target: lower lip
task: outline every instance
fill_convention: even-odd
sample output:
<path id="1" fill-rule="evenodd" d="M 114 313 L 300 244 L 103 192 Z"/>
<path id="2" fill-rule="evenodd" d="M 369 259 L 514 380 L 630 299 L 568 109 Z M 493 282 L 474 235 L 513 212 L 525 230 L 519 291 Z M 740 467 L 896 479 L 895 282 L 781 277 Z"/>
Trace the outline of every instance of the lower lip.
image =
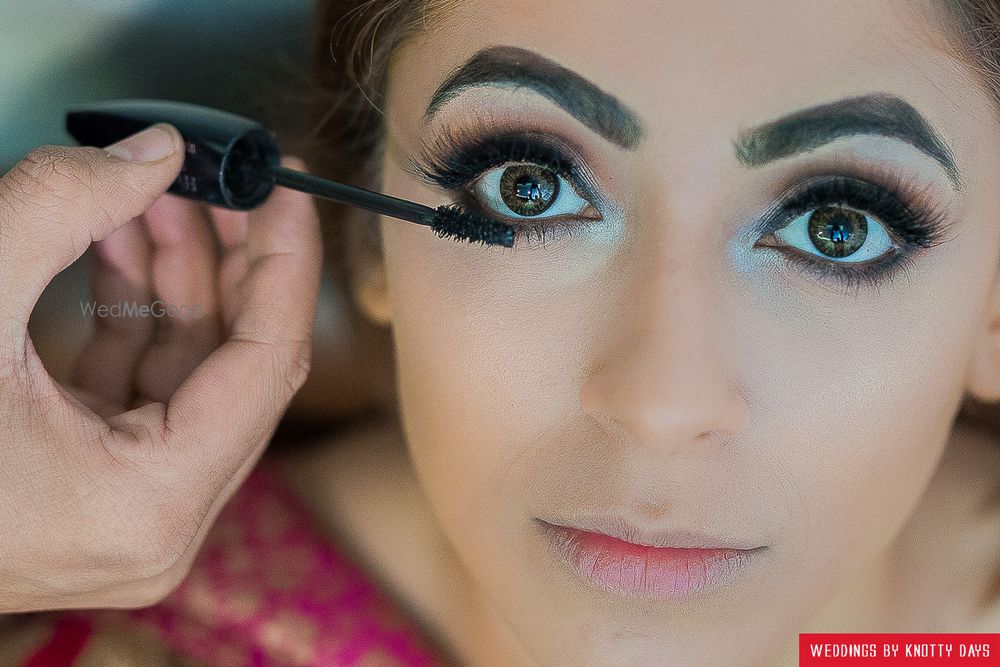
<path id="1" fill-rule="evenodd" d="M 747 566 L 755 553 L 766 547 L 748 550 L 728 548 L 664 548 L 634 544 L 607 535 L 541 522 L 555 552 L 581 577 L 600 589 L 627 597 L 639 597 L 664 600 L 679 600 L 718 588 Z"/>

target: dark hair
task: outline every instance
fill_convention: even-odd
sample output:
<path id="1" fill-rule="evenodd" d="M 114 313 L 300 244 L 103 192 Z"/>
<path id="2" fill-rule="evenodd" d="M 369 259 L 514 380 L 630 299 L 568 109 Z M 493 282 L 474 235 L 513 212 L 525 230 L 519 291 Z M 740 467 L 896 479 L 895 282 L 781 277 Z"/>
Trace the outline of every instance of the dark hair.
<path id="1" fill-rule="evenodd" d="M 455 0 L 317 0 L 314 11 L 316 25 L 312 84 L 307 100 L 311 128 L 302 142 L 304 158 L 313 172 L 326 177 L 375 190 L 379 190 L 384 116 L 380 110 L 390 58 L 398 45 L 421 28 L 445 15 L 455 5 Z M 377 249 L 377 231 L 372 214 L 324 200 L 318 202 L 321 217 L 337 221 L 324 227 L 326 257 L 330 268 L 345 286 L 352 286 L 358 260 Z"/>
<path id="2" fill-rule="evenodd" d="M 943 0 L 943 7 L 946 12 L 945 20 L 952 22 L 949 31 L 951 54 L 969 64 L 981 83 L 990 93 L 999 114 L 1000 112 L 1000 0 Z M 971 422 L 980 424 L 995 432 L 1000 432 L 1000 405 L 983 403 L 966 396 L 959 411 L 959 417 Z M 988 608 L 1000 601 L 1000 563 L 997 563 L 989 584 L 979 601 L 981 608 Z M 998 485 L 983 508 L 984 512 L 996 512 L 1000 507 L 1000 485 Z"/>
<path id="3" fill-rule="evenodd" d="M 390 61 L 397 46 L 424 27 L 447 16 L 457 4 L 456 0 L 316 0 L 313 80 L 307 96 L 310 130 L 303 139 L 301 153 L 315 174 L 373 189 L 379 189 L 382 153 L 383 119 L 381 109 Z M 936 30 L 932 20 L 929 39 L 969 66 L 969 73 L 990 92 L 1000 116 L 1000 0 L 938 0 L 932 7 L 939 11 L 942 30 Z M 327 263 L 344 286 L 353 287 L 356 264 L 379 247 L 373 215 L 326 201 L 318 201 L 322 218 L 337 222 L 324 227 Z M 1000 431 L 1000 406 L 980 403 L 966 396 L 958 416 Z M 1000 599 L 1000 563 L 982 604 L 987 607 Z M 1000 487 L 990 509 L 1000 505 Z"/>
<path id="4" fill-rule="evenodd" d="M 446 16 L 457 6 L 457 0 L 315 0 L 314 13 L 313 77 L 306 99 L 310 129 L 302 140 L 301 153 L 316 174 L 378 190 L 382 153 L 383 119 L 381 107 L 390 59 L 397 46 L 424 27 Z M 939 0 L 944 29 L 931 36 L 958 58 L 967 62 L 993 96 L 1000 112 L 1000 0 Z M 351 285 L 357 260 L 378 247 L 373 215 L 326 201 L 320 201 L 321 216 L 338 222 L 325 227 L 328 264 L 345 285 Z"/>
<path id="5" fill-rule="evenodd" d="M 969 63 L 983 85 L 989 90 L 998 108 L 1000 108 L 1000 2 L 996 0 L 943 0 L 943 6 L 947 13 L 946 21 L 950 20 L 951 25 L 944 31 L 956 48 L 952 52 L 954 56 Z"/>

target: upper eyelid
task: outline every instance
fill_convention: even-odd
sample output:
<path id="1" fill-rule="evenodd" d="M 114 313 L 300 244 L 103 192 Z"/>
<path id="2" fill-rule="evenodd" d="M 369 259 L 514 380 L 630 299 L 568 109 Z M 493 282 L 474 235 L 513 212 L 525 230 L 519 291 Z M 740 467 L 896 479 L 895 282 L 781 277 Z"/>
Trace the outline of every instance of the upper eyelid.
<path id="1" fill-rule="evenodd" d="M 949 203 L 936 194 L 937 190 L 932 182 L 923 180 L 915 174 L 906 174 L 897 169 L 889 168 L 877 162 L 868 162 L 851 159 L 847 161 L 824 161 L 814 164 L 809 164 L 781 178 L 782 186 L 772 192 L 766 210 L 782 208 L 791 203 L 798 202 L 815 193 L 816 187 L 831 181 L 854 182 L 868 188 L 876 188 L 894 196 L 899 202 L 917 210 L 922 208 L 944 213 L 950 209 Z M 856 195 L 857 191 L 848 194 Z"/>
<path id="2" fill-rule="evenodd" d="M 868 188 L 870 195 L 888 197 L 890 206 L 900 207 L 900 220 L 885 220 L 879 215 L 885 213 L 849 201 L 841 203 L 867 214 L 875 216 L 879 225 L 883 226 L 892 240 L 917 252 L 934 247 L 955 237 L 948 235 L 957 221 L 951 216 L 946 208 L 925 197 L 926 193 L 904 177 L 898 175 L 886 182 L 880 184 L 868 179 L 838 174 L 831 174 L 825 177 L 819 176 L 801 182 L 769 207 L 766 213 L 759 218 L 752 231 L 753 235 L 762 237 L 784 228 L 785 224 L 777 224 L 778 219 L 790 218 L 789 223 L 793 222 L 800 214 L 823 205 L 837 205 L 836 203 L 810 202 L 805 201 L 825 187 L 831 189 L 838 187 L 847 188 L 855 187 Z M 844 200 L 849 195 L 860 196 L 861 189 L 845 193 Z"/>
<path id="3" fill-rule="evenodd" d="M 551 145 L 551 140 L 540 139 L 541 133 L 525 132 L 496 133 L 478 136 L 471 140 L 464 140 L 446 133 L 430 144 L 425 143 L 419 157 L 413 158 L 420 167 L 426 167 L 433 166 L 457 154 L 474 151 L 477 143 L 481 145 L 492 141 L 497 142 L 503 141 L 512 144 L 519 142 L 531 149 L 539 148 L 543 151 L 561 155 L 563 151 L 557 146 Z M 523 161 L 517 158 L 511 158 L 505 161 Z"/>
<path id="4" fill-rule="evenodd" d="M 561 175 L 570 176 L 575 172 L 575 165 L 572 163 L 568 163 L 564 160 L 556 164 L 544 158 L 539 158 L 533 159 L 529 157 L 525 158 L 520 158 L 515 157 L 493 160 L 489 166 L 482 167 L 473 179 L 477 179 L 490 170 L 508 165 L 519 164 L 535 164 L 552 170 Z"/>
<path id="5" fill-rule="evenodd" d="M 466 188 L 489 169 L 511 163 L 534 163 L 551 168 L 568 178 L 581 195 L 589 198 L 594 203 L 606 199 L 598 193 L 595 179 L 578 151 L 560 137 L 544 132 L 533 130 L 517 130 L 508 132 L 502 131 L 483 134 L 470 140 L 445 131 L 430 143 L 424 143 L 419 156 L 409 158 L 410 167 L 405 170 L 429 184 L 452 190 Z M 558 163 L 554 160 L 539 162 L 530 158 L 510 157 L 503 159 L 488 160 L 489 165 L 481 168 L 478 173 L 457 185 L 448 182 L 443 173 L 449 170 L 445 162 L 456 154 L 474 150 L 476 144 L 484 145 L 490 142 L 505 142 L 509 145 L 521 142 L 523 147 L 556 156 Z"/>

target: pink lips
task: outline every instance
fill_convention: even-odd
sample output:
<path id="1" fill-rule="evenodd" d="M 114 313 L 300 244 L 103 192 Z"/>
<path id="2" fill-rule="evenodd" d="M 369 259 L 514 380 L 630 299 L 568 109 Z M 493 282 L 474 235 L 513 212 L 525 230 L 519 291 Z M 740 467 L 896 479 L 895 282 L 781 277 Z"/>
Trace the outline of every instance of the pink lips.
<path id="1" fill-rule="evenodd" d="M 676 600 L 716 588 L 749 563 L 755 553 L 765 548 L 697 547 L 652 546 L 630 542 L 607 534 L 539 521 L 557 555 L 584 579 L 604 590 L 628 597 L 641 597 Z"/>

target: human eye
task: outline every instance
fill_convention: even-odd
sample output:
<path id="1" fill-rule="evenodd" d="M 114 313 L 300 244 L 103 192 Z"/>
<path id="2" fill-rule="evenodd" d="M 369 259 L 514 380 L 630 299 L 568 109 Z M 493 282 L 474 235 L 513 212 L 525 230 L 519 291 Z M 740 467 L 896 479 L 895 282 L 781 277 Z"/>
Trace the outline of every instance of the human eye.
<path id="1" fill-rule="evenodd" d="M 884 186 L 860 178 L 838 175 L 813 178 L 799 186 L 776 204 L 764 218 L 763 228 L 767 233 L 757 247 L 773 248 L 785 255 L 786 259 L 811 277 L 849 288 L 876 287 L 912 265 L 917 254 L 944 241 L 947 226 L 945 214 L 910 184 L 897 177 L 892 184 Z"/>
<path id="2" fill-rule="evenodd" d="M 482 203 L 493 213 L 510 218 L 520 219 L 583 215 L 591 204 L 582 198 L 566 177 L 547 166 L 528 162 L 520 162 L 490 169 L 479 177 L 474 184 L 473 191 Z"/>
<path id="3" fill-rule="evenodd" d="M 814 177 L 801 183 L 779 198 L 755 226 L 758 247 L 779 251 L 787 262 L 811 278 L 848 288 L 877 287 L 912 266 L 918 254 L 944 241 L 949 226 L 947 213 L 914 185 L 898 174 L 878 174 L 878 178 L 839 174 Z M 419 160 L 413 160 L 413 171 L 427 182 L 460 195 L 460 205 L 515 227 L 515 248 L 578 233 L 604 221 L 599 211 L 603 198 L 558 139 L 536 132 L 492 133 L 456 135 L 445 132 L 424 150 Z"/>
<path id="4" fill-rule="evenodd" d="M 460 205 L 511 225 L 515 231 L 515 247 L 529 245 L 580 232 L 602 220 L 595 201 L 597 197 L 577 166 L 557 140 L 539 133 L 496 133 L 467 137 L 445 133 L 433 144 L 425 147 L 420 159 L 413 161 L 414 171 L 427 182 L 459 194 Z"/>

